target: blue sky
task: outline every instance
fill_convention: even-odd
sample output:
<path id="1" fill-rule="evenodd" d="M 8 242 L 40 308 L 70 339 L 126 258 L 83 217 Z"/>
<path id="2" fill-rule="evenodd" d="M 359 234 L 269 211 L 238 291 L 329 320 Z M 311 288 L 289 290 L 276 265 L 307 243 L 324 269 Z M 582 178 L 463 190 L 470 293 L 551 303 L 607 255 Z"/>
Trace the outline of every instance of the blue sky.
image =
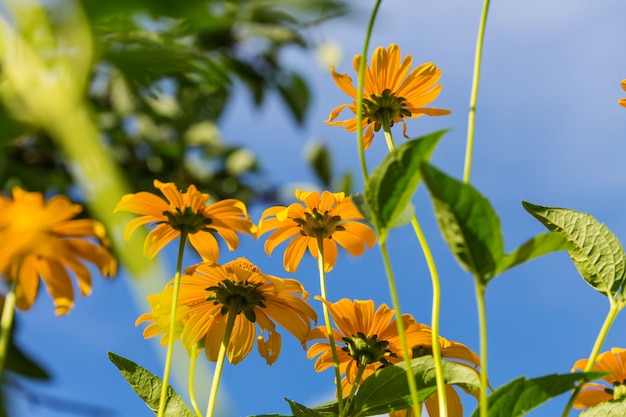
<path id="1" fill-rule="evenodd" d="M 476 141 L 471 182 L 490 200 L 500 216 L 508 251 L 545 229 L 521 208 L 520 200 L 590 212 L 626 242 L 626 217 L 623 213 L 626 178 L 623 161 L 626 148 L 626 110 L 616 104 L 625 95 L 618 83 L 626 77 L 625 30 L 626 3 L 621 0 L 594 2 L 578 0 L 532 1 L 520 2 L 492 1 L 486 36 L 476 129 Z M 133 322 L 146 308 L 137 302 L 131 279 L 123 274 L 113 281 L 96 280 L 92 296 L 78 300 L 75 309 L 67 317 L 55 318 L 50 300 L 41 296 L 31 312 L 18 315 L 20 344 L 52 372 L 55 381 L 45 385 L 29 384 L 12 392 L 22 416 L 68 416 L 72 413 L 28 401 L 26 393 L 35 393 L 43 403 L 62 399 L 105 408 L 120 417 L 151 415 L 105 356 L 109 350 L 130 358 L 160 375 L 162 348 L 143 338 Z M 577 359 L 588 356 L 609 304 L 581 279 L 566 254 L 558 253 L 530 262 L 498 277 L 487 289 L 490 380 L 497 387 L 521 375 L 531 377 L 568 371 Z M 412 138 L 440 128 L 450 128 L 431 161 L 452 176 L 461 177 L 476 31 L 483 2 L 462 0 L 433 2 L 383 1 L 370 48 L 398 43 L 403 53 L 413 55 L 415 65 L 432 60 L 442 71 L 443 91 L 433 105 L 454 111 L 451 116 L 408 120 L 408 131 Z M 253 109 L 245 92 L 238 93 L 221 126 L 225 139 L 251 148 L 259 157 L 269 180 L 280 183 L 305 183 L 314 180 L 305 163 L 304 150 L 316 139 L 332 148 L 336 174 L 350 169 L 359 178 L 356 138 L 344 130 L 323 125 L 331 109 L 348 99 L 334 84 L 329 72 L 312 57 L 296 50 L 285 56 L 285 63 L 303 71 L 314 87 L 313 106 L 303 129 L 295 127 L 277 100 L 272 98 L 262 110 Z M 269 368 L 255 350 L 240 365 L 226 367 L 223 374 L 224 416 L 243 416 L 266 413 L 289 413 L 283 396 L 311 406 L 332 398 L 332 373 L 316 373 L 295 339 L 284 333 L 281 358 Z M 457 265 L 440 237 L 425 188 L 420 187 L 413 203 L 434 252 L 443 287 L 441 335 L 479 350 L 473 279 Z M 410 227 L 391 232 L 389 247 L 401 294 L 401 307 L 421 322 L 430 323 L 431 286 L 423 258 Z M 343 253 L 329 278 L 329 298 L 372 298 L 378 303 L 390 303 L 380 253 L 376 247 L 357 259 Z M 310 36 L 319 44 L 333 43 L 343 51 L 343 59 L 335 63 L 338 71 L 352 73 L 351 57 L 360 51 L 370 5 L 369 1 L 355 17 L 311 29 Z M 223 261 L 246 255 L 266 273 L 287 277 L 282 268 L 282 246 L 269 258 L 262 250 L 262 245 L 244 237 L 239 251 L 221 254 Z M 315 262 L 305 258 L 296 276 L 313 295 L 319 292 Z M 603 349 L 626 345 L 624 317 L 618 317 Z M 383 139 L 377 137 L 366 155 L 371 168 L 387 153 Z M 537 417 L 557 415 L 567 399 L 562 396 L 529 415 Z M 173 275 L 174 259 L 166 255 L 160 259 L 166 276 Z M 476 407 L 473 398 L 463 397 L 468 414 Z M 264 207 L 252 207 L 255 222 Z M 401 130 L 395 130 L 396 142 L 402 143 Z"/>

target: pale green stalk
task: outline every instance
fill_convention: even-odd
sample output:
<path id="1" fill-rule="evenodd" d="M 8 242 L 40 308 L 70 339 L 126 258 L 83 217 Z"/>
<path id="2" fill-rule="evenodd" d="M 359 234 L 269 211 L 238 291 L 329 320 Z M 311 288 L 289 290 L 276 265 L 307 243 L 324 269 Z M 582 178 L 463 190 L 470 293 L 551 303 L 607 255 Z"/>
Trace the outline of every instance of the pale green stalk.
<path id="1" fill-rule="evenodd" d="M 350 405 L 357 390 L 361 382 L 361 380 L 367 364 L 361 363 L 360 362 L 357 372 L 354 383 L 351 389 L 347 402 L 348 406 Z"/>
<path id="2" fill-rule="evenodd" d="M 609 296 L 610 304 L 610 308 L 608 313 L 598 335 L 588 359 L 587 365 L 583 371 L 588 372 L 592 371 L 599 353 L 608 333 L 618 314 L 626 305 L 623 301 L 617 302 Z M 572 408 L 577 397 L 582 389 L 584 382 L 579 382 L 572 394 L 561 417 L 567 417 Z"/>
<path id="3" fill-rule="evenodd" d="M 333 366 L 335 374 L 335 380 L 337 389 L 338 411 L 339 416 L 343 416 L 343 408 L 344 404 L 343 399 L 343 395 L 341 381 L 341 370 L 340 372 L 337 350 L 330 321 L 330 315 L 326 303 L 322 303 L 323 314 L 325 322 L 325 326 L 328 337 L 333 359 Z M 323 237 L 318 236 L 317 240 L 318 252 L 318 258 L 317 256 L 320 282 L 320 289 L 321 297 L 328 302 L 327 295 L 324 267 Z"/>
<path id="4" fill-rule="evenodd" d="M 402 351 L 403 361 L 407 369 L 406 373 L 409 389 L 413 412 L 415 417 L 421 417 L 421 405 L 419 401 L 418 392 L 415 380 L 411 371 L 411 353 L 407 344 L 405 330 L 403 321 L 393 273 L 386 245 L 385 239 L 379 239 L 379 245 L 384 263 L 393 305 L 396 315 L 396 324 L 401 343 Z"/>
<path id="5" fill-rule="evenodd" d="M 164 413 L 166 404 L 168 384 L 170 374 L 173 355 L 174 342 L 175 340 L 174 336 L 176 324 L 176 316 L 181 275 L 184 251 L 187 238 L 187 232 L 181 231 L 178 254 L 177 264 L 172 297 L 172 303 L 170 313 L 170 320 L 168 336 L 168 342 L 161 390 L 157 417 L 162 417 Z"/>
<path id="6" fill-rule="evenodd" d="M 463 179 L 465 183 L 469 183 L 474 138 L 476 106 L 477 100 L 481 67 L 483 42 L 486 23 L 490 0 L 485 0 L 483 6 L 479 27 L 476 45 L 474 68 L 472 87 L 470 98 L 468 122 L 468 127 L 466 149 L 464 171 Z"/>
<path id="7" fill-rule="evenodd" d="M 207 408 L 206 417 L 213 417 L 217 400 L 217 395 L 222 372 L 225 360 L 227 349 L 233 329 L 236 316 L 236 309 L 230 308 L 229 309 L 225 330 L 224 337 L 222 341 L 216 362 L 213 379 L 209 396 Z"/>
<path id="8" fill-rule="evenodd" d="M 188 384 L 189 394 L 191 404 L 194 411 L 197 417 L 202 417 L 202 414 L 197 403 L 194 386 L 195 384 L 195 367 L 197 356 L 198 347 L 198 343 L 194 343 L 191 348 L 190 357 L 190 364 Z"/>
<path id="9" fill-rule="evenodd" d="M 486 285 L 477 278 L 475 278 L 476 296 L 478 311 L 480 342 L 480 364 L 481 368 L 480 379 L 479 404 L 480 417 L 488 417 L 488 404 L 487 395 L 488 383 L 487 360 L 487 331 L 486 316 L 485 295 Z"/>
<path id="10" fill-rule="evenodd" d="M 19 271 L 11 281 L 9 292 L 8 292 L 5 297 L 0 324 L 0 375 L 2 375 L 6 359 L 9 343 L 11 336 L 11 330 L 13 325 L 16 301 L 16 293 L 15 295 L 19 273 Z"/>
<path id="11" fill-rule="evenodd" d="M 416 214 L 414 213 L 411 220 L 412 225 L 423 252 L 430 273 L 433 290 L 431 323 L 432 327 L 432 351 L 435 368 L 435 372 L 438 396 L 439 417 L 447 417 L 448 413 L 447 406 L 447 400 L 443 370 L 441 347 L 439 341 L 439 326 L 441 295 L 441 291 L 440 282 L 434 258 L 427 241 L 418 221 Z M 390 153 L 395 147 L 389 121 L 383 116 L 383 129 Z"/>

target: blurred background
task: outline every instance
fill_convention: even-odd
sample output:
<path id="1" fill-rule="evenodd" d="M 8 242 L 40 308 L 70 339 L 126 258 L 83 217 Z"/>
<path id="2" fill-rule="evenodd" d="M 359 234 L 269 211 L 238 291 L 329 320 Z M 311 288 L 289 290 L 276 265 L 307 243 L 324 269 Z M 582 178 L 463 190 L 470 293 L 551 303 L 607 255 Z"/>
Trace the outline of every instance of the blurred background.
<path id="1" fill-rule="evenodd" d="M 165 349 L 155 340 L 145 340 L 133 321 L 148 308 L 144 296 L 159 291 L 175 271 L 174 244 L 153 261 L 141 254 L 142 235 L 123 243 L 120 232 L 130 217 L 110 213 L 124 192 L 153 191 L 152 180 L 174 181 L 183 189 L 193 183 L 216 199 L 235 197 L 246 201 L 254 222 L 268 205 L 290 203 L 295 188 L 356 192 L 362 188 L 355 135 L 323 124 L 333 108 L 350 100 L 331 80 L 330 66 L 353 76 L 352 57 L 360 52 L 373 2 L 349 1 L 262 0 L 161 2 L 156 0 L 121 1 L 0 0 L 0 184 L 6 193 L 15 185 L 50 196 L 64 192 L 107 225 L 123 266 L 115 280 L 96 279 L 92 296 L 78 299 L 70 315 L 55 318 L 51 300 L 43 293 L 30 311 L 16 313 L 14 370 L 2 376 L 4 407 L 8 416 L 137 416 L 152 415 L 107 358 L 108 350 L 128 358 L 160 376 Z M 486 32 L 471 182 L 490 200 L 500 216 L 508 251 L 545 229 L 522 209 L 521 200 L 591 213 L 622 239 L 626 239 L 626 175 L 622 162 L 626 149 L 626 109 L 617 106 L 626 69 L 624 17 L 626 5 L 622 0 L 591 2 L 579 0 L 527 1 L 522 3 L 492 2 Z M 566 253 L 557 253 L 517 267 L 494 280 L 487 291 L 490 381 L 495 388 L 521 375 L 529 377 L 568 372 L 577 359 L 587 357 L 608 309 L 608 301 L 583 282 Z M 462 174 L 475 43 L 482 2 L 461 0 L 427 2 L 383 1 L 369 48 L 397 43 L 416 65 L 432 60 L 442 71 L 442 92 L 432 106 L 452 110 L 451 116 L 408 120 L 408 133 L 413 138 L 440 128 L 451 128 L 433 155 L 432 163 L 459 179 Z M 286 334 L 278 362 L 268 367 L 255 350 L 238 366 L 225 366 L 219 415 L 290 414 L 285 397 L 309 406 L 334 398 L 332 371 L 317 374 L 298 342 Z M 438 231 L 427 192 L 420 186 L 413 202 L 436 259 L 443 289 L 441 334 L 479 351 L 473 279 L 453 260 Z M 412 230 L 407 227 L 392 231 L 389 246 L 401 296 L 401 308 L 426 324 L 430 323 L 431 287 L 426 265 Z M 357 259 L 343 252 L 328 277 L 329 299 L 356 298 L 390 304 L 387 282 L 377 247 Z M 244 255 L 269 274 L 300 279 L 312 296 L 319 293 L 316 263 L 306 256 L 294 277 L 282 269 L 282 245 L 268 258 L 259 242 L 244 236 L 237 252 L 221 251 L 221 263 Z M 208 395 L 212 367 L 200 356 L 196 390 L 202 410 Z M 179 343 L 174 387 L 185 399 L 188 360 Z M 602 350 L 626 346 L 625 319 L 619 316 Z M 387 153 L 383 139 L 377 137 L 366 155 L 372 169 Z M 551 416 L 561 412 L 567 399 L 561 396 L 528 415 Z M 476 406 L 475 399 L 462 396 L 467 416 Z M 189 250 L 185 265 L 199 261 Z M 401 129 L 395 128 L 396 143 L 402 143 Z"/>

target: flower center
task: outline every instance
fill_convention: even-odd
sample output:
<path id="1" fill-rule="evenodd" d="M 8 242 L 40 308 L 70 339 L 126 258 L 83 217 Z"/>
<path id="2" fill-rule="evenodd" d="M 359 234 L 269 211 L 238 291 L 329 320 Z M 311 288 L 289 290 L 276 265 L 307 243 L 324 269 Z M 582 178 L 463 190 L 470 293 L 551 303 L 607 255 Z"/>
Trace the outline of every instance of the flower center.
<path id="1" fill-rule="evenodd" d="M 346 352 L 361 365 L 369 365 L 380 361 L 385 366 L 390 364 L 385 357 L 385 354 L 391 352 L 387 348 L 389 341 L 377 341 L 377 335 L 367 337 L 362 332 L 358 332 L 357 336 L 343 337 L 342 340 L 348 345 L 341 349 Z"/>
<path id="2" fill-rule="evenodd" d="M 257 287 L 263 284 L 252 284 L 245 282 L 236 282 L 226 279 L 221 281 L 218 285 L 206 288 L 207 292 L 208 290 L 214 293 L 206 297 L 206 301 L 211 302 L 215 305 L 222 304 L 221 314 L 224 316 L 230 312 L 237 315 L 243 312 L 244 315 L 251 323 L 256 321 L 255 307 L 266 308 L 264 303 L 265 299 L 262 294 L 256 291 Z"/>
<path id="3" fill-rule="evenodd" d="M 205 215 L 201 212 L 194 211 L 191 207 L 187 206 L 182 212 L 179 208 L 175 208 L 175 212 L 165 211 L 162 214 L 168 218 L 168 220 L 157 223 L 167 223 L 175 230 L 190 234 L 194 234 L 202 231 L 214 233 L 218 232 L 214 229 L 207 226 L 212 223 L 212 219 L 204 216 Z"/>
<path id="4" fill-rule="evenodd" d="M 422 345 L 417 345 L 412 348 L 412 358 L 418 358 L 424 356 L 431 355 L 432 357 L 433 353 L 432 349 L 433 348 Z"/>
<path id="5" fill-rule="evenodd" d="M 405 117 L 410 117 L 412 113 L 405 108 L 406 103 L 406 99 L 402 97 L 398 97 L 389 89 L 385 89 L 381 95 L 372 94 L 368 99 L 363 99 L 363 103 L 364 111 L 363 115 L 367 120 L 368 124 L 374 123 L 374 129 L 377 133 L 384 123 L 388 123 L 391 128 L 396 120 Z"/>
<path id="6" fill-rule="evenodd" d="M 339 224 L 341 221 L 341 216 L 330 216 L 328 212 L 320 213 L 316 207 L 310 212 L 305 212 L 305 219 L 293 219 L 301 228 L 300 233 L 301 235 L 315 238 L 332 238 L 332 234 L 336 231 L 343 231 L 346 229 Z"/>
<path id="7" fill-rule="evenodd" d="M 620 384 L 617 380 L 613 383 L 614 387 L 614 389 L 612 393 L 613 397 L 614 400 L 618 400 L 623 399 L 626 395 L 626 380 L 621 383 Z"/>

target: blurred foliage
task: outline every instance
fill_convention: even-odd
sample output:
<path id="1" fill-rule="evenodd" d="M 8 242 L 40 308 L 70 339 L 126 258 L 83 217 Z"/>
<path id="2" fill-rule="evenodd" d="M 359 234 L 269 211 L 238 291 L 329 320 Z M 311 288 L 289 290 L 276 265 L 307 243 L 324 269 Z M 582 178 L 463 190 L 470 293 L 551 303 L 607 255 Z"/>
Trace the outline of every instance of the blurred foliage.
<path id="1" fill-rule="evenodd" d="M 281 53 L 289 48 L 309 48 L 305 35 L 309 28 L 325 20 L 345 14 L 348 10 L 342 1 L 275 0 L 163 2 L 159 0 L 82 0 L 81 4 L 89 20 L 96 52 L 88 95 L 102 138 L 127 176 L 133 190 L 152 190 L 152 179 L 177 182 L 181 187 L 193 183 L 216 199 L 235 197 L 249 202 L 258 197 L 272 195 L 271 185 L 264 189 L 252 181 L 261 168 L 258 160 L 249 150 L 225 143 L 218 127 L 219 119 L 232 97 L 233 85 L 240 85 L 248 90 L 255 104 L 261 106 L 270 92 L 277 93 L 296 122 L 303 123 L 310 101 L 310 91 L 305 79 L 279 60 Z M 17 184 L 29 190 L 72 193 L 75 184 L 63 152 L 46 132 L 27 123 L 0 103 L 0 186 L 5 190 Z M 44 3 L 53 26 L 62 27 L 64 20 L 71 18 L 77 4 L 68 0 L 57 0 Z"/>

